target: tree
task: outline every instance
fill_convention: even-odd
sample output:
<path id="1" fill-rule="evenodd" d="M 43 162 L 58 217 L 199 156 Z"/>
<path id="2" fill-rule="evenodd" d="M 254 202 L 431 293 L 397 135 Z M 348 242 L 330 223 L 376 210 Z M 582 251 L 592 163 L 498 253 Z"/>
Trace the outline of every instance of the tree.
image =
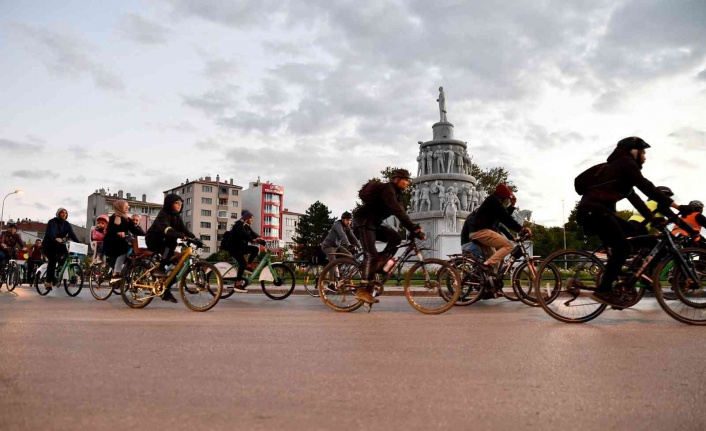
<path id="1" fill-rule="evenodd" d="M 517 188 L 509 178 L 509 173 L 502 167 L 489 168 L 484 170 L 474 163 L 471 163 L 471 175 L 475 177 L 477 181 L 476 186 L 477 190 L 485 190 L 488 194 L 492 194 L 499 183 L 500 184 L 506 184 L 513 192 L 517 192 Z"/>
<path id="2" fill-rule="evenodd" d="M 309 207 L 299 221 L 296 228 L 293 240 L 295 244 L 293 250 L 295 259 L 309 261 L 314 257 L 321 253 L 320 245 L 325 238 L 337 217 L 329 217 L 331 213 L 327 206 L 317 201 Z"/>

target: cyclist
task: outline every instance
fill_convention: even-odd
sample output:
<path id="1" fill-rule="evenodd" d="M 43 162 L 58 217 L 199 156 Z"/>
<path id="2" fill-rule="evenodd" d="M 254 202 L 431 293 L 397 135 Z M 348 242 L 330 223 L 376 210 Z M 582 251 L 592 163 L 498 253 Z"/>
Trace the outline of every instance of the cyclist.
<path id="1" fill-rule="evenodd" d="M 367 183 L 358 191 L 363 204 L 354 211 L 353 229 L 362 246 L 364 253 L 360 286 L 356 288 L 356 298 L 370 304 L 380 302 L 377 298 L 373 297 L 368 289 L 369 279 L 371 275 L 393 256 L 402 240 L 399 234 L 392 228 L 382 223 L 385 219 L 394 215 L 407 230 L 414 233 L 421 239 L 425 238 L 423 230 L 419 225 L 412 222 L 402 206 L 402 192 L 411 184 L 411 174 L 405 169 L 396 169 L 391 172 L 391 179 L 388 183 L 374 180 Z M 382 253 L 378 254 L 375 244 L 376 239 L 387 243 Z"/>
<path id="2" fill-rule="evenodd" d="M 48 221 L 44 238 L 42 244 L 42 248 L 47 259 L 47 268 L 45 285 L 46 289 L 51 290 L 56 280 L 56 266 L 60 257 L 66 256 L 68 251 L 64 241 L 68 236 L 72 241 L 79 242 L 78 238 L 74 232 L 71 224 L 67 221 L 68 213 L 66 209 L 62 207 L 57 210 L 55 217 Z"/>
<path id="3" fill-rule="evenodd" d="M 658 221 L 647 206 L 634 191 L 635 186 L 649 198 L 657 202 L 660 212 L 666 212 L 670 206 L 684 213 L 690 212 L 688 206 L 677 205 L 671 198 L 658 189 L 642 175 L 641 170 L 646 159 L 645 150 L 651 146 L 639 137 L 628 137 L 619 141 L 614 150 L 607 159 L 607 163 L 597 177 L 594 184 L 588 187 L 577 208 L 577 221 L 589 235 L 596 235 L 612 250 L 599 286 L 592 296 L 593 299 L 604 304 L 620 306 L 620 294 L 613 290 L 613 282 L 617 280 L 621 269 L 631 250 L 630 244 L 626 238 L 636 234 L 633 225 L 616 215 L 616 203 L 625 198 L 647 219 L 653 222 Z"/>
<path id="4" fill-rule="evenodd" d="M 45 258 L 44 253 L 42 249 L 42 239 L 37 238 L 34 245 L 29 249 L 27 263 L 27 270 L 25 274 L 26 282 L 31 283 L 35 272 L 37 268 L 41 265 Z"/>
<path id="5" fill-rule="evenodd" d="M 260 251 L 258 247 L 250 244 L 252 242 L 257 242 L 264 245 L 265 241 L 259 237 L 259 235 L 252 230 L 251 226 L 255 217 L 249 210 L 244 210 L 239 220 L 234 225 L 232 229 L 232 238 L 230 242 L 230 249 L 228 250 L 238 263 L 238 267 L 234 289 L 236 292 L 245 293 L 247 292 L 243 275 L 248 264 L 252 263 L 258 255 Z"/>
<path id="6" fill-rule="evenodd" d="M 360 242 L 354 234 L 350 226 L 352 222 L 352 214 L 346 211 L 341 214 L 341 219 L 335 222 L 329 231 L 327 236 L 321 244 L 321 248 L 327 259 L 330 262 L 336 259 L 336 253 L 346 254 L 352 256 L 351 252 L 355 252 L 356 248 L 362 249 Z"/>
<path id="7" fill-rule="evenodd" d="M 153 223 L 147 231 L 145 239 L 149 250 L 161 256 L 159 267 L 153 274 L 158 277 L 166 277 L 168 274 L 165 268 L 171 258 L 174 254 L 177 244 L 177 239 L 182 239 L 193 238 L 194 234 L 189 231 L 179 214 L 182 212 L 183 200 L 179 195 L 173 194 L 168 194 L 164 200 L 163 207 L 159 212 Z M 170 290 L 171 284 L 166 288 L 162 298 L 163 300 L 175 303 L 177 302 L 176 298 L 172 295 Z M 134 223 L 129 222 L 131 229 L 135 229 Z"/>
<path id="8" fill-rule="evenodd" d="M 681 217 L 689 226 L 697 232 L 700 232 L 703 227 L 706 227 L 706 218 L 703 214 L 704 206 L 703 202 L 698 200 L 689 201 L 689 205 L 694 211 L 694 212 L 685 216 Z M 677 225 L 675 225 L 671 232 L 675 235 L 680 235 L 689 236 L 688 232 Z M 692 239 L 701 246 L 705 245 L 700 235 Z"/>
<path id="9" fill-rule="evenodd" d="M 531 229 L 522 227 L 510 214 L 515 208 L 516 198 L 510 189 L 504 184 L 499 184 L 493 193 L 486 197 L 478 209 L 470 229 L 470 239 L 479 242 L 486 252 L 486 259 L 479 268 L 493 276 L 495 272 L 497 265 L 501 263 L 506 256 L 511 253 L 514 247 L 506 237 L 498 232 L 500 223 L 510 229 L 531 235 Z M 505 205 L 506 201 L 510 204 L 506 209 Z"/>
<path id="10" fill-rule="evenodd" d="M 464 222 L 461 232 L 460 239 L 463 253 L 469 253 L 476 256 L 482 256 L 482 252 L 475 243 L 472 242 L 470 236 L 473 231 L 473 223 L 477 214 L 477 208 L 469 214 Z M 513 237 L 512 233 L 502 224 L 498 222 L 497 231 L 501 233 L 508 239 L 512 239 Z M 511 214 L 515 211 L 516 198 L 514 194 L 510 198 L 509 205 L 507 208 L 507 213 Z"/>
<path id="11" fill-rule="evenodd" d="M 113 203 L 114 213 L 109 217 L 105 234 L 103 241 L 103 250 L 106 256 L 113 262 L 113 274 L 110 283 L 115 283 L 121 279 L 121 274 L 130 246 L 126 238 L 130 234 L 138 236 L 139 232 L 128 216 L 129 204 L 126 200 L 120 199 Z"/>
<path id="12" fill-rule="evenodd" d="M 17 225 L 11 222 L 7 224 L 7 230 L 6 230 L 0 234 L 0 267 L 4 267 L 9 260 L 12 259 L 16 249 L 22 249 L 24 244 L 20 236 L 17 232 Z"/>

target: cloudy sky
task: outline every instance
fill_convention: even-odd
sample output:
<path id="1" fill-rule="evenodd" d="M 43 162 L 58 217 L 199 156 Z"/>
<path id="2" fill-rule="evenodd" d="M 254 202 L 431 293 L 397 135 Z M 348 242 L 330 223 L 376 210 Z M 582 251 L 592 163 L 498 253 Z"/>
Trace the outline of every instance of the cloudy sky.
<path id="1" fill-rule="evenodd" d="M 467 141 L 474 161 L 482 167 L 504 166 L 519 189 L 518 206 L 534 211 L 533 220 L 546 225 L 560 225 L 563 199 L 567 216 L 574 203 L 573 178 L 585 168 L 604 160 L 618 139 L 636 134 L 652 144 L 643 173 L 659 185 L 672 186 L 679 202 L 706 198 L 701 186 L 706 143 L 706 3 L 702 0 L 559 0 L 537 1 L 451 0 L 258 1 L 223 0 L 65 1 L 0 0 L 0 47 L 2 54 L 0 105 L 0 195 L 22 187 L 24 195 L 7 198 L 4 216 L 47 220 L 60 205 L 68 208 L 73 222 L 83 224 L 87 196 L 99 188 L 119 189 L 160 203 L 163 191 L 188 179 L 217 174 L 244 186 L 258 177 L 286 187 L 285 206 L 300 213 L 318 199 L 336 214 L 353 207 L 360 184 L 387 166 L 402 166 L 416 172 L 417 142 L 432 139 L 431 125 L 438 120 L 438 86 L 445 87 L 449 119 L 455 126 L 455 138 Z"/>

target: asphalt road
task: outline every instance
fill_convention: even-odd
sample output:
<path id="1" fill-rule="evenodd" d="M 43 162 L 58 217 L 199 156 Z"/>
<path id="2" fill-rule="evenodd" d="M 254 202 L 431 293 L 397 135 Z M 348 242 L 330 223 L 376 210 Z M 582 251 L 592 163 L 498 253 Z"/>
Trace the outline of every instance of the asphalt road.
<path id="1" fill-rule="evenodd" d="M 589 324 L 571 325 L 557 322 L 539 310 L 498 298 L 435 316 L 422 315 L 411 308 L 403 296 L 383 297 L 370 314 L 363 309 L 347 314 L 330 311 L 316 298 L 299 295 L 275 302 L 258 293 L 237 294 L 204 313 L 190 312 L 184 305 L 155 301 L 143 310 L 130 310 L 118 296 L 99 303 L 85 289 L 78 298 L 68 298 L 62 290 L 42 298 L 26 285 L 11 293 L 0 291 L 0 430 L 282 430 L 423 430 L 434 429 L 513 430 L 706 430 L 706 372 L 704 367 L 706 328 L 683 325 L 669 318 L 652 298 L 646 298 L 633 310 L 609 311 Z"/>

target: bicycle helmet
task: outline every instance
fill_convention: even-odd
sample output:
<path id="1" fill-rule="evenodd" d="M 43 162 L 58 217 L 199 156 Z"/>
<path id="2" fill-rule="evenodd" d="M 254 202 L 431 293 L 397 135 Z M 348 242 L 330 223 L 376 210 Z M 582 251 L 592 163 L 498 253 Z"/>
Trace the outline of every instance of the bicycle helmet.
<path id="1" fill-rule="evenodd" d="M 103 214 L 99 216 L 98 216 L 96 220 L 96 222 L 100 220 L 105 220 L 103 221 L 107 224 L 109 221 L 109 217 L 107 215 Z"/>
<path id="2" fill-rule="evenodd" d="M 16 223 L 12 222 L 9 222 L 6 227 L 8 228 L 6 229 L 16 228 L 17 228 L 17 227 Z"/>
<path id="3" fill-rule="evenodd" d="M 694 201 L 689 202 L 689 206 L 690 206 L 695 210 L 701 212 L 702 212 L 704 208 L 704 204 L 702 201 L 696 200 L 692 200 Z"/>
<path id="4" fill-rule="evenodd" d="M 638 149 L 638 150 L 650 148 L 651 146 L 642 139 L 638 137 L 633 136 L 633 137 L 624 138 L 617 143 L 617 147 L 622 148 L 630 149 L 630 150 L 634 149 Z"/>
<path id="5" fill-rule="evenodd" d="M 670 188 L 665 186 L 658 186 L 656 188 L 667 196 L 670 197 L 674 195 L 674 194 Z"/>

